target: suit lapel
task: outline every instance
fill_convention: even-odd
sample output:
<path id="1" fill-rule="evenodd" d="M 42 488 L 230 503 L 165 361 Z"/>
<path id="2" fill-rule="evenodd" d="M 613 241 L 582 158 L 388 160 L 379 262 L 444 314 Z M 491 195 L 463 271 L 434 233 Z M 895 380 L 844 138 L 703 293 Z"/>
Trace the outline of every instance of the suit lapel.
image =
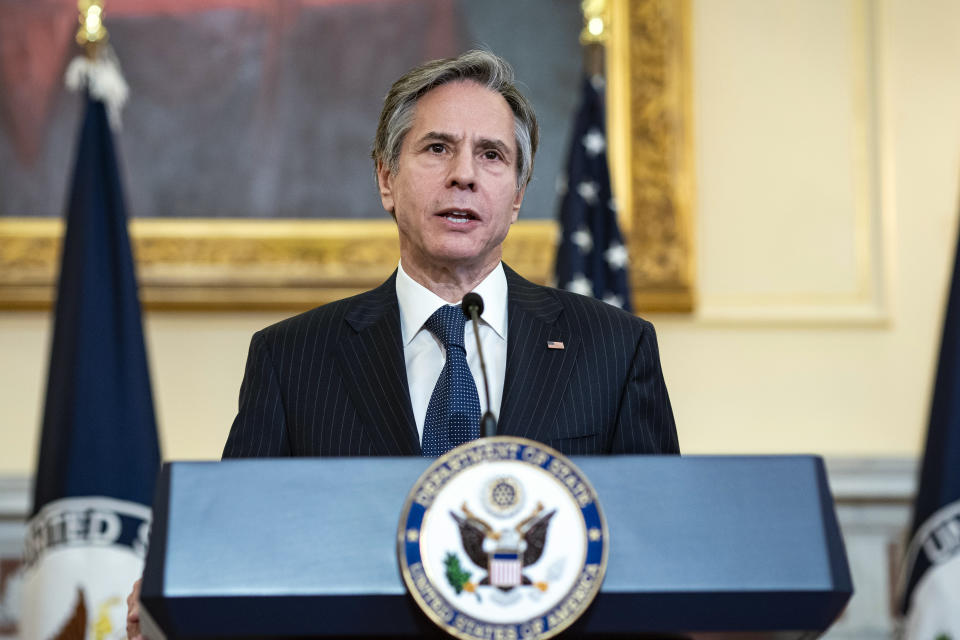
<path id="1" fill-rule="evenodd" d="M 340 368 L 354 404 L 362 416 L 365 434 L 381 455 L 420 455 L 420 446 L 410 401 L 401 335 L 399 308 L 396 296 L 395 273 L 386 282 L 366 295 L 359 296 L 345 315 L 345 320 L 352 329 L 338 351 Z"/>
<path id="2" fill-rule="evenodd" d="M 563 307 L 547 288 L 532 284 L 504 265 L 508 283 L 508 330 L 507 363 L 498 432 L 503 435 L 515 435 L 538 440 L 547 440 L 555 430 L 556 416 L 579 350 L 580 340 L 561 321 Z M 563 349 L 552 349 L 547 346 L 548 341 L 563 343 Z"/>

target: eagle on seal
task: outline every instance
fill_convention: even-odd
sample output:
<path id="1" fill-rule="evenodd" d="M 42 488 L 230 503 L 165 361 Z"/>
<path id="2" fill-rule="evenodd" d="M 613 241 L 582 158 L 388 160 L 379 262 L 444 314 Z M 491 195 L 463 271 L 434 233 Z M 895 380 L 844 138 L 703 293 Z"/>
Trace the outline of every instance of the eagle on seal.
<path id="1" fill-rule="evenodd" d="M 557 510 L 541 515 L 545 507 L 539 502 L 532 513 L 512 528 L 497 530 L 470 510 L 465 502 L 461 507 L 464 517 L 451 511 L 451 515 L 458 525 L 464 550 L 471 561 L 488 573 L 477 585 L 494 586 L 506 592 L 519 585 L 531 585 L 546 591 L 546 583 L 535 583 L 522 573 L 523 569 L 537 562 L 543 553 L 549 524 Z"/>

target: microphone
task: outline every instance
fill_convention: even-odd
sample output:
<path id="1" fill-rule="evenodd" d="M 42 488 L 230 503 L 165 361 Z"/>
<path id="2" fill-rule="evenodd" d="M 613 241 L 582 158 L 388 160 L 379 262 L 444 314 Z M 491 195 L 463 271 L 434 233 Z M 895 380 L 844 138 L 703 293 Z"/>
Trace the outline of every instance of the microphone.
<path id="1" fill-rule="evenodd" d="M 475 292 L 469 292 L 463 298 L 461 306 L 466 317 L 472 320 L 484 385 L 486 403 L 487 409 L 481 418 L 480 425 L 483 437 L 492 437 L 496 435 L 497 427 L 496 419 L 490 410 L 490 394 L 489 383 L 482 350 L 479 332 L 479 317 L 483 312 L 484 304 L 481 296 Z"/>

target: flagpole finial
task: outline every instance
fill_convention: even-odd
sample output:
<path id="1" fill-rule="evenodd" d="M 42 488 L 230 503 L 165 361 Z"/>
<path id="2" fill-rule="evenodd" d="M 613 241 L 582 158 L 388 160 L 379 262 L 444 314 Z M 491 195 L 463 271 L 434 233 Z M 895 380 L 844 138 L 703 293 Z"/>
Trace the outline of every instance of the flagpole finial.
<path id="1" fill-rule="evenodd" d="M 120 127 L 120 112 L 129 95 L 129 88 L 121 72 L 119 62 L 108 40 L 108 33 L 103 24 L 103 8 L 106 0 L 78 0 L 79 18 L 80 27 L 76 35 L 76 42 L 83 47 L 85 55 L 77 55 L 67 67 L 65 74 L 65 84 L 72 90 L 86 89 L 92 99 L 102 101 L 107 108 L 111 126 L 118 131 Z"/>
<path id="2" fill-rule="evenodd" d="M 608 0 L 581 0 L 581 6 L 584 22 L 584 26 L 579 39 L 583 49 L 583 64 L 586 75 L 596 78 L 601 78 L 605 75 L 604 71 L 605 67 L 604 54 L 610 23 L 609 4 Z"/>
<path id="3" fill-rule="evenodd" d="M 580 35 L 580 41 L 582 45 L 599 44 L 605 44 L 607 37 L 607 33 L 609 22 L 608 4 L 607 0 L 582 0 L 581 5 L 581 9 L 584 19 L 584 27 Z"/>
<path id="4" fill-rule="evenodd" d="M 84 47 L 88 58 L 92 59 L 96 57 L 97 51 L 101 45 L 107 43 L 108 33 L 103 24 L 103 14 L 104 0 L 78 0 L 79 20 L 80 26 L 76 35 L 76 40 L 78 44 Z"/>

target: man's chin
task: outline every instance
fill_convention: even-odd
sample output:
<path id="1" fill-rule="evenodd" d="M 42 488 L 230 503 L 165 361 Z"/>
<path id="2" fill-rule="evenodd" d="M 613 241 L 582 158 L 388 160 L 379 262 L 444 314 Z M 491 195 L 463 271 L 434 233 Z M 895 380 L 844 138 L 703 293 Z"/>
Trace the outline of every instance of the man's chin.
<path id="1" fill-rule="evenodd" d="M 501 255 L 500 251 L 479 251 L 475 246 L 467 247 L 447 247 L 437 248 L 417 262 L 422 264 L 426 269 L 439 268 L 452 271 L 474 270 L 494 267 L 500 260 Z M 406 266 L 408 258 L 404 256 L 403 261 Z"/>
<path id="2" fill-rule="evenodd" d="M 445 234 L 445 237 L 428 248 L 428 258 L 445 263 L 456 262 L 471 263 L 479 261 L 483 262 L 484 257 L 490 253 L 490 249 L 466 234 Z"/>

